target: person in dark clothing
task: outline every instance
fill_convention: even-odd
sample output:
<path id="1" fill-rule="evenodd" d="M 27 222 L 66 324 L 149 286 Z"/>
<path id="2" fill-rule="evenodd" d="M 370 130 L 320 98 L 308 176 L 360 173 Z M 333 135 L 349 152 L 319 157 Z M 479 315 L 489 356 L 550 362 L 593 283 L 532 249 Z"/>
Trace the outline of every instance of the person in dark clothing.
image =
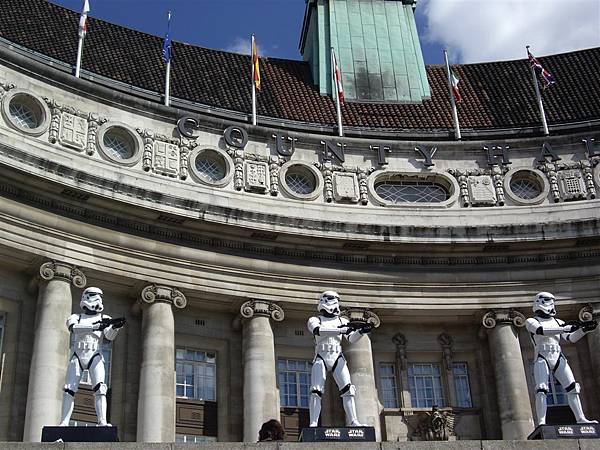
<path id="1" fill-rule="evenodd" d="M 280 422 L 276 419 L 272 419 L 262 424 L 259 434 L 259 442 L 264 441 L 283 441 L 285 434 L 284 430 Z"/>

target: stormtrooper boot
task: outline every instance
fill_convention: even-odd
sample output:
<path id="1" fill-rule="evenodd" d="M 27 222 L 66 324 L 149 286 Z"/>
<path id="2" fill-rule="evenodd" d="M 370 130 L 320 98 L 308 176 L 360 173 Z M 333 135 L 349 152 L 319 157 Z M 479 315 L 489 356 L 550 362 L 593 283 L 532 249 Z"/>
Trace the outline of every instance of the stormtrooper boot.
<path id="1" fill-rule="evenodd" d="M 545 425 L 546 423 L 547 401 L 546 392 L 536 392 L 535 402 L 537 419 L 537 425 Z"/>
<path id="2" fill-rule="evenodd" d="M 107 422 L 107 404 L 106 395 L 102 394 L 95 394 L 95 406 L 98 422 L 98 426 L 113 426 Z"/>
<path id="3" fill-rule="evenodd" d="M 588 420 L 585 416 L 583 412 L 581 403 L 579 395 L 579 392 L 569 392 L 567 395 L 569 405 L 575 416 L 576 420 L 578 424 L 593 423 L 599 423 L 595 420 Z"/>
<path id="4" fill-rule="evenodd" d="M 59 426 L 69 426 L 69 422 L 73 411 L 74 405 L 74 396 L 73 396 L 66 392 L 63 392 L 63 399 L 62 408 L 61 421 Z"/>
<path id="5" fill-rule="evenodd" d="M 315 393 L 311 393 L 309 403 L 310 427 L 317 427 L 321 411 L 321 396 Z"/>
<path id="6" fill-rule="evenodd" d="M 357 427 L 364 426 L 358 421 L 357 417 L 354 398 L 354 395 L 343 395 L 342 398 L 344 410 L 346 415 L 346 419 L 348 426 Z"/>

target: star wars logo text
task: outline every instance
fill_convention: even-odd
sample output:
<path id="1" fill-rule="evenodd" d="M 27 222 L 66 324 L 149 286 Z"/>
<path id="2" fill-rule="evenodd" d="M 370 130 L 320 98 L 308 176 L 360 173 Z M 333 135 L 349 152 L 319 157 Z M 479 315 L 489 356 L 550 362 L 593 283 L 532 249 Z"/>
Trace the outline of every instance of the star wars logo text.
<path id="1" fill-rule="evenodd" d="M 348 431 L 348 437 L 351 438 L 360 439 L 364 439 L 365 434 L 363 429 L 351 429 L 349 430 Z"/>
<path id="2" fill-rule="evenodd" d="M 338 439 L 341 437 L 341 433 L 339 429 L 326 429 L 325 431 L 324 429 L 324 434 L 325 438 L 330 439 Z"/>

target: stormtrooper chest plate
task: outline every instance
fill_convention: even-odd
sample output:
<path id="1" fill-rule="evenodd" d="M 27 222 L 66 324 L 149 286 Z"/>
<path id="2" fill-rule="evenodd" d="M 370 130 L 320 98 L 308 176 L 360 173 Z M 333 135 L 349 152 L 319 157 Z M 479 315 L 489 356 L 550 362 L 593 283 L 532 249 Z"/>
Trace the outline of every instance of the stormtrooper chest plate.
<path id="1" fill-rule="evenodd" d="M 329 369 L 330 369 L 342 351 L 341 341 L 342 341 L 343 336 L 341 333 L 336 335 L 331 335 L 315 336 L 316 349 L 315 347 L 316 354 L 320 356 L 325 362 Z M 334 329 L 346 323 L 338 317 L 330 318 L 321 316 L 321 327 L 329 329 Z"/>
<path id="2" fill-rule="evenodd" d="M 533 338 L 534 339 L 536 352 L 544 357 L 553 365 L 559 357 L 561 352 L 560 341 L 561 333 L 554 333 L 545 330 L 547 330 L 559 327 L 559 323 L 553 318 L 541 318 L 537 317 L 537 319 L 544 331 L 544 335 L 534 335 Z"/>
<path id="3" fill-rule="evenodd" d="M 78 331 L 74 327 L 73 343 L 74 351 L 80 359 L 83 364 L 87 364 L 93 355 L 98 352 L 102 341 L 102 332 L 98 330 L 92 331 L 94 330 Z M 101 313 L 93 316 L 85 315 L 81 315 L 79 320 L 75 325 L 91 326 L 100 321 L 102 317 Z"/>

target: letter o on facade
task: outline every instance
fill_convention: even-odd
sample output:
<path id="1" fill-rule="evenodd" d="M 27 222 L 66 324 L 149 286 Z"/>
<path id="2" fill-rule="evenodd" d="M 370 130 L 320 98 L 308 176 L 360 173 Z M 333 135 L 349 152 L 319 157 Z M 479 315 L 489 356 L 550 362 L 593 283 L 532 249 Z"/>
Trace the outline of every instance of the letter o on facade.
<path id="1" fill-rule="evenodd" d="M 234 148 L 243 150 L 247 144 L 249 139 L 247 131 L 243 128 L 236 126 L 229 126 L 224 132 L 224 138 L 226 142 L 229 146 Z"/>

